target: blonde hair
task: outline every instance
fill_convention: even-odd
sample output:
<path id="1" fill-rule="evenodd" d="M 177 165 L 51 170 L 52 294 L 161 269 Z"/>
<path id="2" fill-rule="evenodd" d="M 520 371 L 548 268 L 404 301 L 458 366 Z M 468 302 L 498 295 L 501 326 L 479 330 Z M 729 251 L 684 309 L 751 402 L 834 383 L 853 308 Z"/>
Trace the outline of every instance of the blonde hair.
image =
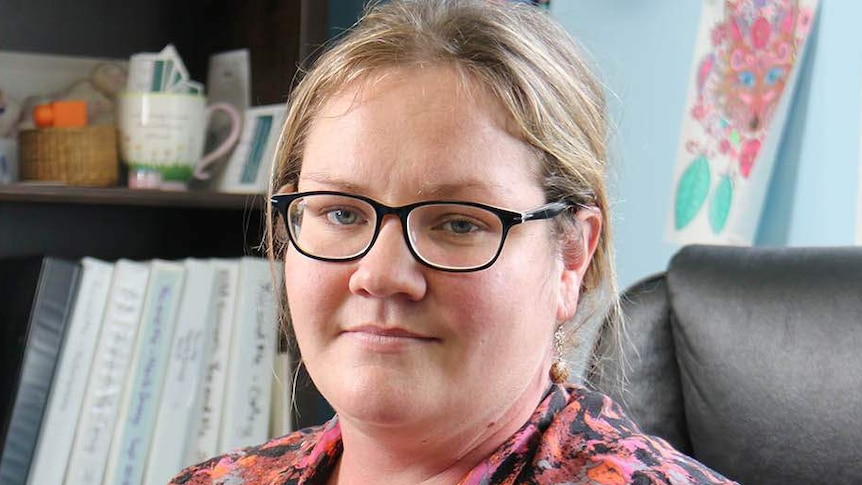
<path id="1" fill-rule="evenodd" d="M 561 325 L 558 334 L 568 349 L 581 339 L 578 330 L 589 322 L 618 324 L 619 309 L 611 248 L 608 199 L 605 186 L 607 122 L 603 89 L 594 77 L 571 37 L 542 10 L 526 4 L 484 0 L 394 0 L 370 5 L 358 23 L 320 56 L 292 93 L 273 170 L 271 193 L 298 181 L 305 141 L 312 121 L 324 103 L 353 81 L 367 78 L 388 68 L 435 65 L 452 65 L 472 78 L 504 106 L 523 140 L 535 150 L 541 161 L 537 171 L 548 201 L 566 200 L 600 209 L 603 221 L 598 246 L 586 274 L 578 312 L 572 320 Z M 267 240 L 271 258 L 281 254 L 286 243 L 283 237 L 274 237 L 273 216 L 270 212 L 268 219 Z"/>

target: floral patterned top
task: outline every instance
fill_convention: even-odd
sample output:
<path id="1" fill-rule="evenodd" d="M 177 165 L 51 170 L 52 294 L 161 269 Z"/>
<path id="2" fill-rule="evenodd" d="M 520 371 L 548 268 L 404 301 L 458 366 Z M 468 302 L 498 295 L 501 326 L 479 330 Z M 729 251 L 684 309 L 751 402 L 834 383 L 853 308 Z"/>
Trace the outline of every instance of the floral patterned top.
<path id="1" fill-rule="evenodd" d="M 547 484 L 595 485 L 654 484 L 686 485 L 734 483 L 694 460 L 676 451 L 664 439 L 645 435 L 607 396 L 576 386 L 553 385 L 528 422 L 493 453 L 462 478 L 458 485 Z M 325 484 L 343 450 L 337 416 L 324 425 L 299 431 L 255 447 L 246 448 L 187 468 L 173 479 L 171 485 L 276 485 Z"/>

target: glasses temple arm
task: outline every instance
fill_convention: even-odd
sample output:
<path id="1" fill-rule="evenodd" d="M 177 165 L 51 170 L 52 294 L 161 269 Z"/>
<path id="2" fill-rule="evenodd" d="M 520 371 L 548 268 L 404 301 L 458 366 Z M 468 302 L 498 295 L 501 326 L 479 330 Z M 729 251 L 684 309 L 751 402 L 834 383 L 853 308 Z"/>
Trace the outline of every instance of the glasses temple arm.
<path id="1" fill-rule="evenodd" d="M 537 220 L 553 218 L 567 209 L 571 207 L 581 207 L 579 205 L 568 202 L 551 202 L 533 210 L 521 214 L 521 221 L 524 222 L 531 220 Z"/>

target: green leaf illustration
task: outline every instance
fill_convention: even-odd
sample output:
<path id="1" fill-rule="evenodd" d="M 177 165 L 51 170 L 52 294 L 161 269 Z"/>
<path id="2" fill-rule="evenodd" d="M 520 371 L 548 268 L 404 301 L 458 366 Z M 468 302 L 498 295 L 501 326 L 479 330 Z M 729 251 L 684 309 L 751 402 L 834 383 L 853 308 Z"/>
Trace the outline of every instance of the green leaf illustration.
<path id="1" fill-rule="evenodd" d="M 708 196 L 711 180 L 709 162 L 705 156 L 701 155 L 692 161 L 683 173 L 677 187 L 675 203 L 675 230 L 681 230 L 690 223 L 701 209 Z"/>
<path id="2" fill-rule="evenodd" d="M 722 232 L 728 219 L 733 197 L 733 187 L 732 182 L 729 176 L 723 176 L 718 183 L 713 194 L 709 209 L 709 223 L 714 233 L 718 234 Z"/>

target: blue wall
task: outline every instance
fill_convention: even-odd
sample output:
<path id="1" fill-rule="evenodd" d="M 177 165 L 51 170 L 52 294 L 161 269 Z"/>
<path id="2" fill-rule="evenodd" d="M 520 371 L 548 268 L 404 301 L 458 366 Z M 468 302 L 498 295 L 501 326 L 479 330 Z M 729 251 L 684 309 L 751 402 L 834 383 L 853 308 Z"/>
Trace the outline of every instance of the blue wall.
<path id="1" fill-rule="evenodd" d="M 678 246 L 664 242 L 665 219 L 671 202 L 672 180 L 679 135 L 702 0 L 556 0 L 551 3 L 551 14 L 573 34 L 592 56 L 608 89 L 611 115 L 616 127 L 611 144 L 613 169 L 608 179 L 616 202 L 613 222 L 620 283 L 624 285 L 663 269 Z M 859 163 L 860 123 L 862 112 L 862 2 L 855 0 L 821 0 L 820 12 L 814 28 L 778 156 L 757 239 L 757 245 L 821 246 L 853 244 Z"/>
<path id="2" fill-rule="evenodd" d="M 356 22 L 362 11 L 366 0 L 328 0 L 328 25 L 330 37 L 336 37 Z"/>

